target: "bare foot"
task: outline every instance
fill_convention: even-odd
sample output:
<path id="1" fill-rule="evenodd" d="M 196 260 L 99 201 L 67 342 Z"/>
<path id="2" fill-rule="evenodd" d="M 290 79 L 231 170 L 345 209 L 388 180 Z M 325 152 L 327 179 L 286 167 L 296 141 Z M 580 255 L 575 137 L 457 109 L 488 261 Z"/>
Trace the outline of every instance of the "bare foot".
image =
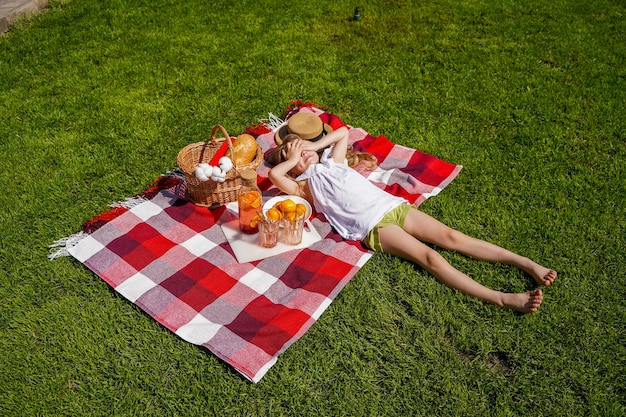
<path id="1" fill-rule="evenodd" d="M 527 273 L 532 276 L 535 281 L 540 285 L 547 286 L 551 285 L 557 277 L 557 271 L 546 268 L 532 261 L 528 260 L 530 264 L 524 268 Z"/>
<path id="2" fill-rule="evenodd" d="M 503 307 L 515 310 L 516 311 L 524 313 L 529 313 L 536 312 L 543 300 L 542 290 L 536 289 L 525 293 L 505 293 L 502 297 Z"/>
<path id="3" fill-rule="evenodd" d="M 537 275 L 533 275 L 533 277 L 537 283 L 541 285 L 548 286 L 552 284 L 557 276 L 557 272 L 543 267 L 540 267 L 541 271 L 537 271 Z"/>

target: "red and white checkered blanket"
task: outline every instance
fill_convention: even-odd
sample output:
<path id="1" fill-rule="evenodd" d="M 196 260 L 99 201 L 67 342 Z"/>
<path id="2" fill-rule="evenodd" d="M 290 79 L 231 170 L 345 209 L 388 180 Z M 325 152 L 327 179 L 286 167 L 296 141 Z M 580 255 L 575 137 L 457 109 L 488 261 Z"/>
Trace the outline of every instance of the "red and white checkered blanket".
<path id="1" fill-rule="evenodd" d="M 371 255 L 359 242 L 344 241 L 331 228 L 321 215 L 315 215 L 311 222 L 323 239 L 306 249 L 295 250 L 250 263 L 238 263 L 219 225 L 229 211 L 223 207 L 211 211 L 183 200 L 184 180 L 179 177 L 163 177 L 157 185 L 130 204 L 119 206 L 87 222 L 82 233 L 67 246 L 67 251 L 124 296 L 164 326 L 188 342 L 205 347 L 253 382 L 258 382 L 282 353 L 308 330 Z M 376 154 L 381 168 L 367 174 L 374 183 L 417 204 L 440 191 L 457 175 L 461 168 L 415 150 L 393 144 L 383 136 L 374 137 L 361 129 L 351 127 L 350 138 L 356 148 Z M 273 132 L 263 125 L 255 127 L 259 144 L 266 150 L 273 146 Z M 313 107 L 303 106 L 297 110 L 314 112 L 335 128 L 344 124 L 339 118 Z M 263 165 L 258 171 L 261 188 L 270 196 L 278 193 L 267 179 L 269 167 Z"/>

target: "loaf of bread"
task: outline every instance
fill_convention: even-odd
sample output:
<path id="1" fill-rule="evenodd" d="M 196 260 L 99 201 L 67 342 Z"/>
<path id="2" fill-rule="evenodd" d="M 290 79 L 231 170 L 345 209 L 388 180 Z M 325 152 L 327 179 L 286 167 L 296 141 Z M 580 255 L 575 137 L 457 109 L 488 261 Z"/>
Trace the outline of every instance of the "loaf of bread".
<path id="1" fill-rule="evenodd" d="M 234 155 L 231 155 L 230 151 L 226 154 L 235 162 L 236 166 L 240 167 L 248 164 L 253 161 L 256 155 L 257 149 L 257 143 L 255 139 L 252 135 L 248 134 L 240 134 L 233 142 L 233 149 Z"/>

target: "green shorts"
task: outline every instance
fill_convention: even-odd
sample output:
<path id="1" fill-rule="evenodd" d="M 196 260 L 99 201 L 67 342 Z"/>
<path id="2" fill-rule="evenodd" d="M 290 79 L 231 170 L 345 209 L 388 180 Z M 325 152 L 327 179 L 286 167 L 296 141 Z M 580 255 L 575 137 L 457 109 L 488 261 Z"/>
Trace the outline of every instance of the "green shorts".
<path id="1" fill-rule="evenodd" d="M 407 203 L 403 203 L 398 206 L 387 213 L 368 234 L 363 241 L 366 246 L 375 251 L 384 252 L 381 246 L 378 229 L 390 225 L 396 225 L 402 228 L 409 212 L 414 206 Z"/>

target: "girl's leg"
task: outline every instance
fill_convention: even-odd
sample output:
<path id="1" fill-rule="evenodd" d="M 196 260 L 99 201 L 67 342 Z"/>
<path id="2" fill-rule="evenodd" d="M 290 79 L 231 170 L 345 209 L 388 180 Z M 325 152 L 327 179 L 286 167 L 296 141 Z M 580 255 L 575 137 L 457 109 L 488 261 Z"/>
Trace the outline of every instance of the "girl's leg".
<path id="1" fill-rule="evenodd" d="M 542 290 L 535 290 L 519 294 L 504 293 L 487 288 L 451 266 L 439 253 L 418 240 L 398 226 L 390 225 L 379 229 L 380 242 L 384 252 L 407 259 L 423 267 L 445 285 L 499 306 L 513 309 L 521 312 L 528 313 L 536 311 L 542 301 Z"/>
<path id="2" fill-rule="evenodd" d="M 437 245 L 445 249 L 457 251 L 468 256 L 481 260 L 512 265 L 521 269 L 531 276 L 538 284 L 547 286 L 553 283 L 557 275 L 556 271 L 546 268 L 527 258 L 495 245 L 466 235 L 445 225 L 432 217 L 416 209 L 411 209 L 405 221 L 404 229 L 410 234 L 419 240 Z"/>

